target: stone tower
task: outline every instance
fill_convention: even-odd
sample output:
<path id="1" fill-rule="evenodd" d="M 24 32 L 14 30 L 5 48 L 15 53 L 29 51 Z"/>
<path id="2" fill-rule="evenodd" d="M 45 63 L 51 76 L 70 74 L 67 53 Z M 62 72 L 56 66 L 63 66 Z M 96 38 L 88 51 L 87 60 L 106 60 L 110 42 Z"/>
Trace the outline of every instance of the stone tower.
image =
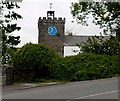
<path id="1" fill-rule="evenodd" d="M 65 36 L 64 31 L 65 33 L 64 29 L 65 31 L 65 18 L 56 18 L 54 13 L 56 12 L 53 11 L 47 11 L 47 17 L 42 17 L 44 18 L 39 17 L 38 24 L 38 33 L 39 31 L 38 38 L 38 43 L 44 44 L 51 48 L 59 54 L 57 55 L 63 56 L 64 54 L 64 40 Z"/>

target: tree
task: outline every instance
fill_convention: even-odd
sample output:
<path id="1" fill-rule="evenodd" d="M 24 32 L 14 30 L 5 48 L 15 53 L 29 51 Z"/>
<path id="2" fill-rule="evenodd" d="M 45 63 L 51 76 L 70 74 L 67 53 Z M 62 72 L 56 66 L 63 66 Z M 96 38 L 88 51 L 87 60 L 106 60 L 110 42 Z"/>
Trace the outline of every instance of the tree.
<path id="1" fill-rule="evenodd" d="M 88 25 L 87 21 L 91 14 L 93 18 L 93 23 L 97 24 L 95 25 L 100 25 L 100 28 L 103 28 L 104 34 L 109 34 L 107 33 L 111 34 L 109 33 L 114 34 L 116 34 L 117 37 L 120 37 L 120 2 L 104 2 L 106 1 L 100 2 L 81 2 L 79 1 L 78 3 L 74 2 L 76 3 L 72 3 L 71 12 L 73 16 L 77 21 L 79 23 L 83 25 L 89 26 Z"/>
<path id="2" fill-rule="evenodd" d="M 110 39 L 106 39 L 106 41 L 103 36 L 99 37 L 98 36 L 94 36 L 90 38 L 87 38 L 89 39 L 85 42 L 84 42 L 80 45 L 77 46 L 81 47 L 81 52 L 84 53 L 88 53 L 89 52 L 97 54 L 103 54 L 112 56 L 117 55 L 119 55 L 120 53 L 120 44 L 118 40 L 117 41 L 116 37 L 111 36 Z"/>
<path id="3" fill-rule="evenodd" d="M 22 28 L 18 26 L 17 26 L 16 22 L 15 24 L 11 22 L 19 19 L 22 19 L 22 16 L 13 11 L 14 8 L 18 8 L 16 9 L 20 8 L 17 3 L 18 2 L 11 2 L 3 1 L 1 2 L 0 3 L 0 12 L 1 16 L 0 17 L 2 17 L 2 20 L 0 20 L 0 33 L 1 31 L 0 35 L 2 39 L 0 43 L 2 44 L 2 64 L 4 65 L 8 64 L 8 62 L 10 58 L 11 57 L 9 52 L 11 52 L 9 48 L 14 48 L 14 46 L 18 45 L 20 42 L 20 36 L 16 36 L 16 37 L 11 34 L 13 31 L 18 30 L 18 31 Z"/>

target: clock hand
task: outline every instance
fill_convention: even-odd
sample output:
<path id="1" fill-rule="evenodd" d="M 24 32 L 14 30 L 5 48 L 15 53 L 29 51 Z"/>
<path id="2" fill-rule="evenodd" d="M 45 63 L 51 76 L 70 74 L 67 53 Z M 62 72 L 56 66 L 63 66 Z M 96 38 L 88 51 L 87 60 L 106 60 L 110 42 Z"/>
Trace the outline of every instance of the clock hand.
<path id="1" fill-rule="evenodd" d="M 53 28 L 52 27 L 50 33 L 54 32 L 53 31 Z"/>

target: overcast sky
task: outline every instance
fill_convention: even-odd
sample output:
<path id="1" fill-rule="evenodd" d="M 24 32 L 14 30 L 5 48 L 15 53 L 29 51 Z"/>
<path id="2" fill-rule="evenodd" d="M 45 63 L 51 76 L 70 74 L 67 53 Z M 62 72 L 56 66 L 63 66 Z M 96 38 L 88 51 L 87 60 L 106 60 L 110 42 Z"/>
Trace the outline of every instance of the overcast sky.
<path id="1" fill-rule="evenodd" d="M 21 30 L 19 31 L 15 31 L 14 34 L 15 35 L 17 36 L 18 34 L 21 38 L 21 42 L 18 46 L 18 47 L 22 46 L 27 43 L 30 42 L 34 43 L 38 43 L 38 24 L 37 26 L 38 18 L 41 17 L 46 17 L 47 15 L 47 11 L 51 10 L 50 9 L 50 3 L 53 3 L 52 11 L 53 9 L 55 12 L 55 17 L 61 17 L 66 18 L 65 31 L 67 31 L 69 30 L 77 35 L 99 35 L 100 31 L 99 27 L 94 25 L 95 24 L 90 23 L 88 27 L 85 27 L 76 23 L 72 23 L 73 17 L 72 18 L 70 7 L 72 2 L 76 2 L 79 0 L 23 0 L 23 2 L 19 4 L 21 8 L 16 10 L 21 16 L 22 14 L 23 19 L 17 21 L 18 25 L 21 26 Z"/>

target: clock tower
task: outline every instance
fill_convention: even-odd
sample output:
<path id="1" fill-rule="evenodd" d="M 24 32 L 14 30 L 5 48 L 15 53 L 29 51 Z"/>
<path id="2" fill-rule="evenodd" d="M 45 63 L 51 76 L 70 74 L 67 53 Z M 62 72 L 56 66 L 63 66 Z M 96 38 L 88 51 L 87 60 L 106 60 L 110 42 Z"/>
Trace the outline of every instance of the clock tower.
<path id="1" fill-rule="evenodd" d="M 59 54 L 57 55 L 63 56 L 64 54 L 64 40 L 65 36 L 64 31 L 65 33 L 64 29 L 65 31 L 65 18 L 56 18 L 55 16 L 55 12 L 53 11 L 47 11 L 47 17 L 42 17 L 44 18 L 39 17 L 38 24 L 38 33 L 39 31 L 38 36 L 38 43 L 44 44 L 51 48 Z"/>

